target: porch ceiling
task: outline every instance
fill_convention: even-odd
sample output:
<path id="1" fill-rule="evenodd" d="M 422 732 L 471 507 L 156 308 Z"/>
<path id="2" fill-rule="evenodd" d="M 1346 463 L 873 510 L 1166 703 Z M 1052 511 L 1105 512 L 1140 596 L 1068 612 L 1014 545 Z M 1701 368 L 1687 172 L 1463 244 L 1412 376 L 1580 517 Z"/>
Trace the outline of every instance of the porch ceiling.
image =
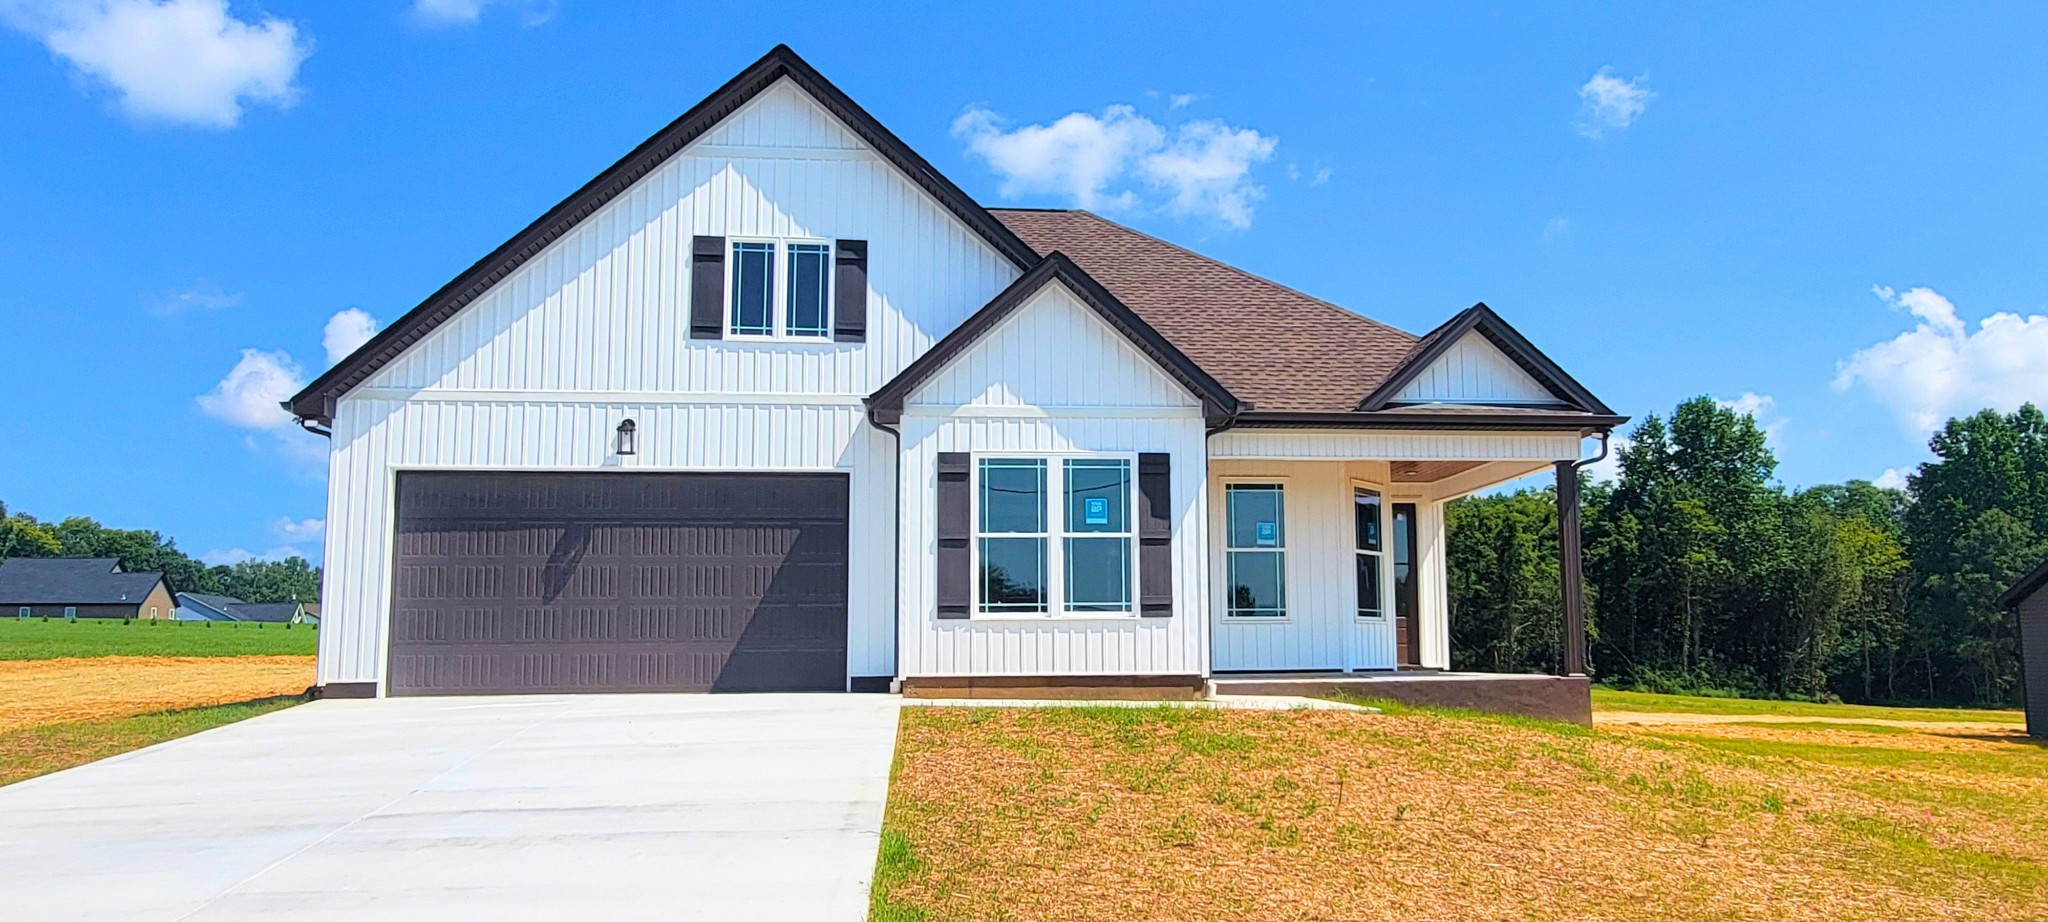
<path id="1" fill-rule="evenodd" d="M 1390 463 L 1392 481 L 1400 483 L 1421 483 L 1434 482 L 1478 468 L 1488 462 L 1481 461 L 1396 461 Z"/>

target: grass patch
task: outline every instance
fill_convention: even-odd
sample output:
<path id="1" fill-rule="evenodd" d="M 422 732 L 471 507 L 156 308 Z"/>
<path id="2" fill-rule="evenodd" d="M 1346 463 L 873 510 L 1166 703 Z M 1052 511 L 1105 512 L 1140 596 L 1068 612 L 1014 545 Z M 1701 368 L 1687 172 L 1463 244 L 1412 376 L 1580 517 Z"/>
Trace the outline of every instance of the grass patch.
<path id="1" fill-rule="evenodd" d="M 2024 714 L 2018 711 L 1947 708 L 1909 708 L 1660 694 L 1617 690 L 1595 686 L 1592 691 L 1595 711 L 1678 713 L 1733 716 L 1760 715 L 1933 722 L 1994 723 L 2024 724 Z"/>
<path id="2" fill-rule="evenodd" d="M 1986 752 L 1960 753 L 1901 748 L 1879 745 L 1842 745 L 1786 740 L 1732 738 L 1703 734 L 1656 732 L 1658 738 L 1683 741 L 1718 751 L 1754 757 L 1833 765 L 1846 768 L 1906 770 L 1954 776 L 1991 775 L 2048 781 L 2048 747 L 2024 742 L 2011 743 L 2007 748 Z"/>
<path id="3" fill-rule="evenodd" d="M 885 829 L 881 835 L 876 869 L 871 890 L 870 922 L 925 922 L 930 915 L 918 907 L 899 902 L 892 896 L 896 886 L 909 877 L 924 871 L 924 862 L 917 856 L 914 845 L 905 833 L 897 829 Z"/>
<path id="4" fill-rule="evenodd" d="M 2048 796 L 2048 750 L 1996 733 L 1797 721 L 1606 729 L 1363 701 L 1385 711 L 1234 711 L 1178 708 L 908 709 L 903 713 L 871 919 L 1248 920 L 1315 918 L 1734 919 L 2038 918 L 2048 896 L 2048 823 L 2036 816 Z"/>
<path id="5" fill-rule="evenodd" d="M 260 655 L 314 655 L 318 631 L 310 626 L 230 622 L 127 621 L 112 619 L 53 620 L 0 618 L 0 660 L 32 660 L 115 656 L 216 657 Z"/>
<path id="6" fill-rule="evenodd" d="M 298 697 L 278 697 L 224 705 L 159 712 L 119 718 L 49 724 L 0 733 L 0 786 L 12 783 L 286 708 L 305 700 Z"/>

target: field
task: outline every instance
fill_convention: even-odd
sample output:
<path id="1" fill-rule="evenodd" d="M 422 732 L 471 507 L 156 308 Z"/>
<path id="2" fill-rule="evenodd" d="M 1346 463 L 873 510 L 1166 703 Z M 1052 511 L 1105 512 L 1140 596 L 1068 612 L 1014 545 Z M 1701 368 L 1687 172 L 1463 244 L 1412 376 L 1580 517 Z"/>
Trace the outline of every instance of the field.
<path id="1" fill-rule="evenodd" d="M 115 656 L 220 657 L 258 655 L 314 655 L 317 631 L 307 626 L 259 625 L 253 623 L 167 622 L 125 622 L 109 619 L 84 619 L 76 621 L 0 618 L 0 661 Z"/>
<path id="2" fill-rule="evenodd" d="M 117 621 L 21 621 L 0 618 L 0 784 L 6 784 L 295 704 L 314 680 L 315 629 L 280 626 L 122 623 Z"/>
<path id="3" fill-rule="evenodd" d="M 2048 747 L 2020 736 L 2011 712 L 1941 712 L 1602 695 L 1596 729 L 1394 707 L 1382 714 L 1334 711 L 1263 712 L 1149 708 L 905 709 L 884 835 L 872 919 L 1188 920 L 1515 919 L 2048 919 Z"/>

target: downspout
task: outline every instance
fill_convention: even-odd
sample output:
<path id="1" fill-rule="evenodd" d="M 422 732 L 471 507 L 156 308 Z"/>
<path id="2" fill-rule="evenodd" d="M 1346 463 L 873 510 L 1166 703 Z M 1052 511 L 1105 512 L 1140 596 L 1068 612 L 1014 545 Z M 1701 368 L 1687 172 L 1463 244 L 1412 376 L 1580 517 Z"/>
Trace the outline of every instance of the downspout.
<path id="1" fill-rule="evenodd" d="M 901 428 L 881 423 L 869 405 L 868 420 L 876 428 L 890 433 L 894 438 L 895 450 L 892 456 L 892 475 L 894 500 L 892 505 L 893 535 L 894 545 L 889 556 L 892 566 L 892 674 L 890 694 L 899 694 L 902 680 L 901 654 L 902 640 L 900 628 L 902 604 L 901 593 L 902 570 L 901 501 L 902 493 L 901 460 Z"/>

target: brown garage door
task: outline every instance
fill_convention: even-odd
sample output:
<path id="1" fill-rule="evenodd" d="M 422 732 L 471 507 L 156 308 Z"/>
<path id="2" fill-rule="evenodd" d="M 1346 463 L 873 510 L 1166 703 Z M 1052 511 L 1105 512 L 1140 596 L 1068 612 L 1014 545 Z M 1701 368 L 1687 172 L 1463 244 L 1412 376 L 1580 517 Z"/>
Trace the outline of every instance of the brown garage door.
<path id="1" fill-rule="evenodd" d="M 398 478 L 396 587 L 390 655 L 390 693 L 399 695 L 596 691 L 844 690 L 846 680 L 848 489 L 843 475 L 404 472 Z"/>

